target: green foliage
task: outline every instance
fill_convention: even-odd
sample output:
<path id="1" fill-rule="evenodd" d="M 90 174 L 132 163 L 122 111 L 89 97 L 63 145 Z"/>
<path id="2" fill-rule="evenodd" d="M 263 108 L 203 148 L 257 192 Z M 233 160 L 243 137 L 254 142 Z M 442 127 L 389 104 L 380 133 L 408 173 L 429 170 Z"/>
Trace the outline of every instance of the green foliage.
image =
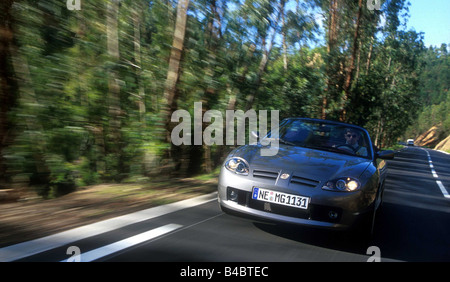
<path id="1" fill-rule="evenodd" d="M 450 60 L 446 44 L 443 44 L 438 48 L 432 46 L 426 49 L 423 59 L 425 63 L 423 70 L 418 77 L 420 81 L 418 94 L 420 95 L 421 105 L 417 111 L 418 117 L 415 122 L 414 126 L 410 126 L 403 135 L 403 139 L 414 138 L 427 131 L 433 126 L 439 126 L 439 139 L 443 139 L 450 134 L 450 96 L 448 92 L 449 88 L 450 74 L 450 68 L 449 70 Z"/>

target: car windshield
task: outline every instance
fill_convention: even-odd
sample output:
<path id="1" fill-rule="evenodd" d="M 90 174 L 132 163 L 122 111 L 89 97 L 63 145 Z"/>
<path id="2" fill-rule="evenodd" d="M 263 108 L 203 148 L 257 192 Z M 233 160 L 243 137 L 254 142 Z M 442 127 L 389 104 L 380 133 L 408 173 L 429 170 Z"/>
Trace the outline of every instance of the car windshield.
<path id="1" fill-rule="evenodd" d="M 279 141 L 284 144 L 335 152 L 345 154 L 358 156 L 366 158 L 370 158 L 371 156 L 370 144 L 368 136 L 366 132 L 353 126 L 323 122 L 323 121 L 304 120 L 298 119 L 289 119 L 284 121 L 280 124 L 279 133 Z M 267 137 L 271 138 L 270 133 Z"/>

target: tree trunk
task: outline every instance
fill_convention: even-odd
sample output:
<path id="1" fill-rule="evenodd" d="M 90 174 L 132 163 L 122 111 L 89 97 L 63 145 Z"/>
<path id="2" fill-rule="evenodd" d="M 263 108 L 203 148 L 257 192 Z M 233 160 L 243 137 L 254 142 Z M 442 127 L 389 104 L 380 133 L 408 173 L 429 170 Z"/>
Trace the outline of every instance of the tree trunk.
<path id="1" fill-rule="evenodd" d="M 320 115 L 321 120 L 322 119 L 326 119 L 327 115 L 327 111 L 326 113 L 328 101 L 328 97 L 325 90 L 325 93 L 322 98 L 321 117 Z"/>
<path id="2" fill-rule="evenodd" d="M 113 65 L 108 74 L 108 90 L 109 112 L 109 132 L 111 144 L 117 144 L 120 138 L 120 130 L 121 126 L 120 117 L 121 113 L 120 102 L 120 86 L 118 82 L 118 74 L 116 69 L 116 65 L 119 61 L 120 57 L 119 52 L 118 23 L 119 5 L 119 0 L 109 0 L 107 6 L 107 20 L 106 24 L 107 36 L 107 51 L 110 59 Z"/>
<path id="3" fill-rule="evenodd" d="M 372 54 L 373 48 L 373 42 L 374 38 L 372 35 L 371 40 L 371 41 L 368 54 L 367 59 L 366 66 L 366 70 L 365 74 L 368 75 L 370 68 Z"/>
<path id="4" fill-rule="evenodd" d="M 338 21 L 339 17 L 338 16 L 339 0 L 331 0 L 330 3 L 329 10 L 330 18 L 329 22 L 328 41 L 327 51 L 329 53 L 334 50 L 335 47 L 337 42 L 337 31 Z"/>
<path id="5" fill-rule="evenodd" d="M 265 45 L 266 42 L 264 36 L 262 42 L 263 53 L 258 69 L 255 87 L 253 93 L 247 96 L 247 100 L 246 111 L 250 110 L 253 106 L 254 101 L 256 97 L 261 83 L 262 77 L 265 71 L 270 54 L 272 49 L 276 34 L 276 29 L 274 29 L 268 48 L 266 49 Z M 278 22 L 280 17 L 280 11 L 278 11 L 277 19 L 276 22 Z"/>
<path id="6" fill-rule="evenodd" d="M 176 100 L 177 84 L 179 79 L 180 63 L 183 49 L 186 26 L 188 5 L 189 5 L 189 0 L 179 0 L 177 8 L 177 16 L 172 47 L 169 62 L 168 70 L 163 97 L 162 116 L 164 127 L 167 131 L 165 137 L 165 142 L 170 142 L 170 132 L 169 127 L 171 116 Z"/>
<path id="7" fill-rule="evenodd" d="M 357 14 L 356 25 L 353 41 L 352 51 L 348 68 L 347 70 L 343 88 L 344 93 L 344 97 L 342 102 L 343 104 L 343 108 L 341 114 L 341 120 L 345 122 L 347 118 L 346 111 L 346 104 L 349 99 L 351 82 L 353 77 L 353 72 L 355 68 L 355 63 L 358 52 L 359 46 L 358 41 L 359 43 L 359 32 L 361 23 L 362 11 L 362 0 L 359 0 L 358 5 L 358 10 Z"/>
<path id="8" fill-rule="evenodd" d="M 285 1 L 283 0 L 280 3 L 280 9 L 282 20 L 282 37 L 283 55 L 283 66 L 285 71 L 287 71 L 288 68 L 287 53 L 286 34 L 285 29 L 285 11 L 284 13 L 285 7 Z"/>
<path id="9" fill-rule="evenodd" d="M 358 4 L 358 8 L 356 24 L 353 41 L 352 51 L 349 64 L 346 75 L 346 77 L 344 85 L 344 90 L 347 98 L 349 90 L 351 84 L 352 74 L 355 67 L 355 63 L 359 47 L 359 32 L 361 23 L 362 11 L 362 0 L 359 0 Z"/>
<path id="10" fill-rule="evenodd" d="M 119 6 L 119 0 L 109 0 L 107 4 L 106 18 L 107 46 L 107 51 L 111 66 L 108 72 L 108 79 L 109 125 L 106 137 L 108 141 L 107 146 L 107 154 L 113 154 L 118 160 L 115 166 L 112 162 L 113 170 L 119 172 L 123 172 L 123 162 L 121 150 L 121 120 L 122 112 L 120 102 L 120 92 L 119 77 L 117 67 L 120 59 L 119 46 L 119 33 L 118 28 Z M 114 180 L 118 181 L 121 180 L 117 178 Z"/>
<path id="11" fill-rule="evenodd" d="M 216 28 L 214 22 L 218 22 L 220 27 L 221 20 L 218 12 L 216 0 L 210 0 L 210 9 L 212 16 L 211 20 L 208 24 L 208 33 L 209 37 L 207 38 L 208 42 L 206 45 L 208 52 L 208 59 L 207 57 L 208 64 L 206 64 L 205 74 L 210 77 L 211 77 L 211 81 L 216 81 L 215 67 L 217 63 L 217 57 L 216 59 L 217 49 L 218 45 L 221 38 L 220 29 Z M 203 155 L 202 164 L 202 172 L 206 173 L 210 173 L 212 171 L 212 167 L 211 146 L 203 143 L 202 146 Z M 207 86 L 205 90 L 202 102 L 203 102 L 202 116 L 208 110 L 212 108 L 211 102 L 216 94 L 216 89 L 213 84 Z M 202 133 L 209 124 L 203 123 L 202 122 Z"/>
<path id="12" fill-rule="evenodd" d="M 137 84 L 138 86 L 138 100 L 139 116 L 141 124 L 145 127 L 145 122 L 144 117 L 146 112 L 145 99 L 145 91 L 141 76 L 142 76 L 142 71 L 141 48 L 141 42 L 140 44 L 141 38 L 140 34 L 141 24 L 141 15 L 140 10 L 142 10 L 142 6 L 140 2 L 136 1 L 133 8 L 132 12 L 134 32 L 134 54 Z"/>
<path id="13" fill-rule="evenodd" d="M 384 121 L 382 117 L 380 117 L 378 121 L 377 127 L 376 130 L 376 134 L 374 140 L 374 144 L 376 147 L 380 147 L 381 143 L 381 136 L 382 136 L 384 132 L 383 131 Z"/>
<path id="14" fill-rule="evenodd" d="M 358 48 L 357 55 L 356 71 L 355 74 L 353 81 L 353 84 L 359 79 L 360 71 L 361 52 L 361 48 Z M 361 45 L 361 41 L 359 41 L 359 45 Z"/>
<path id="15" fill-rule="evenodd" d="M 13 68 L 10 61 L 11 57 L 10 50 L 14 40 L 14 34 L 12 26 L 13 19 L 10 10 L 14 1 L 8 0 L 3 0 L 0 7 L 0 184 L 6 182 L 7 182 L 6 170 L 6 166 L 3 159 L 4 149 L 8 147 L 12 140 L 12 130 L 14 127 L 13 123 L 9 120 L 8 115 L 10 111 L 16 104 L 17 99 L 16 90 L 16 82 L 14 78 Z"/>
<path id="16" fill-rule="evenodd" d="M 331 0 L 329 6 L 329 12 L 327 50 L 328 57 L 327 55 L 326 74 L 326 88 L 322 96 L 321 115 L 322 120 L 327 118 L 327 109 L 329 102 L 333 95 L 335 86 L 335 70 L 332 62 L 336 59 L 335 56 L 337 40 L 338 36 L 339 6 L 339 0 Z"/>

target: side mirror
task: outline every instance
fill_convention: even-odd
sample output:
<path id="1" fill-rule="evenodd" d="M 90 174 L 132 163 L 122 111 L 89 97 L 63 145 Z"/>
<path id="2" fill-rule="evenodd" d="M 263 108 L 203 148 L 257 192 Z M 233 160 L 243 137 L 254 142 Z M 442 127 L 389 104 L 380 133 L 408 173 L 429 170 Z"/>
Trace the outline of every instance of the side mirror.
<path id="1" fill-rule="evenodd" d="M 252 131 L 251 133 L 253 137 L 257 138 L 258 140 L 259 136 L 259 132 L 257 131 Z"/>
<path id="2" fill-rule="evenodd" d="M 382 159 L 394 159 L 394 151 L 390 150 L 386 150 L 384 151 L 380 151 L 376 152 L 376 157 Z"/>

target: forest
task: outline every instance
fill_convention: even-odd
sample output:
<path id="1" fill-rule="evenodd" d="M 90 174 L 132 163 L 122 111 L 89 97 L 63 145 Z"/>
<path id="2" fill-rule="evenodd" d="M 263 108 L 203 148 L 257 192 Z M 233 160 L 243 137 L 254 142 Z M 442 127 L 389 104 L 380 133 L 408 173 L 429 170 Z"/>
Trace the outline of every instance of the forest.
<path id="1" fill-rule="evenodd" d="M 213 172 L 233 146 L 219 145 L 173 145 L 169 136 L 176 123 L 171 121 L 172 112 L 183 109 L 193 115 L 194 103 L 202 102 L 202 111 L 215 110 L 223 113 L 227 110 L 278 110 L 280 119 L 296 116 L 338 120 L 363 126 L 369 131 L 375 145 L 380 148 L 391 146 L 415 130 L 432 124 L 442 122 L 447 136 L 450 132 L 448 84 L 449 80 L 447 45 L 428 47 L 424 45 L 422 33 L 407 29 L 408 0 L 386 0 L 378 7 L 370 7 L 365 0 L 58 0 L 1 0 L 0 10 L 0 190 L 13 184 L 34 187 L 42 197 L 53 197 L 67 193 L 81 186 L 101 183 L 142 181 L 160 177 L 186 177 Z"/>

